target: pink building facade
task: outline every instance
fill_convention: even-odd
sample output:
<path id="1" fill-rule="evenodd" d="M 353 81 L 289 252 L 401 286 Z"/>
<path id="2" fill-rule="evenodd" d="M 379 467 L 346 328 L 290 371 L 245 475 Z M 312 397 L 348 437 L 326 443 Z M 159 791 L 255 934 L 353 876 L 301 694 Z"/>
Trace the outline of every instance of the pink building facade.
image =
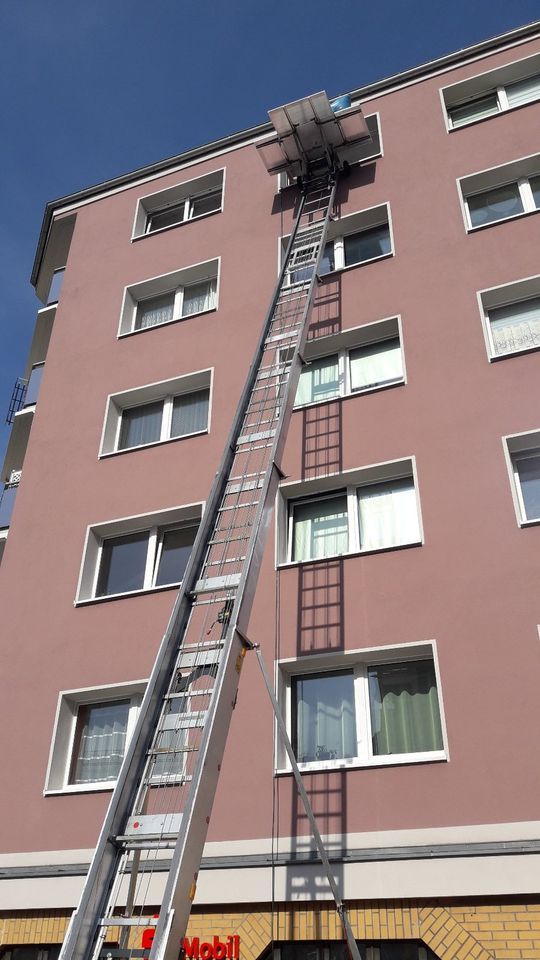
<path id="1" fill-rule="evenodd" d="M 270 669 L 320 827 L 329 844 L 366 958 L 540 957 L 540 846 L 537 696 L 539 667 L 540 381 L 540 26 L 536 24 L 352 93 L 374 133 L 365 159 L 340 180 L 283 467 L 284 471 L 249 628 Z M 271 130 L 266 124 L 48 205 L 32 278 L 42 302 L 2 474 L 0 598 L 3 630 L 2 725 L 5 784 L 0 827 L 0 947 L 14 960 L 53 955 L 80 891 L 114 781 L 229 430 L 276 279 L 284 239 L 290 234 L 299 193 L 266 173 L 255 148 Z M 225 755 L 193 912 L 193 934 L 240 936 L 240 956 L 258 958 L 270 950 L 333 957 L 339 937 L 321 870 L 254 659 L 247 656 Z M 152 878 L 157 905 L 163 877 Z"/>

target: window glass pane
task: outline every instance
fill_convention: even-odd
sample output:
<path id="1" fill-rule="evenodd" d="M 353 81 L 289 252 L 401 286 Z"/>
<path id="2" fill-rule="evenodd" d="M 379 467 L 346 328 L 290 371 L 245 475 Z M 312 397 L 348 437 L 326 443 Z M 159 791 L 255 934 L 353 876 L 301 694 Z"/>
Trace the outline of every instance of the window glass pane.
<path id="1" fill-rule="evenodd" d="M 180 728 L 182 715 L 185 711 L 186 700 L 180 698 L 170 700 L 167 713 L 170 718 L 172 714 L 177 718 L 178 728 L 164 730 L 158 735 L 157 744 L 158 748 L 169 752 L 156 755 L 151 773 L 152 778 L 169 778 L 176 780 L 182 775 L 184 768 L 185 753 L 181 751 L 186 742 L 186 730 Z"/>
<path id="2" fill-rule="evenodd" d="M 494 351 L 498 356 L 529 348 L 540 347 L 540 297 L 538 297 L 495 309 L 489 311 L 489 320 L 492 336 Z"/>
<path id="3" fill-rule="evenodd" d="M 533 195 L 534 201 L 536 208 L 540 208 L 540 176 L 537 176 L 530 178 L 529 182 Z"/>
<path id="4" fill-rule="evenodd" d="M 81 706 L 78 712 L 72 772 L 70 783 L 86 783 L 116 780 L 125 751 L 126 737 L 130 700 L 120 701 Z"/>
<path id="5" fill-rule="evenodd" d="M 527 456 L 521 456 L 515 460 L 515 466 L 518 473 L 521 490 L 525 511 L 526 520 L 540 519 L 540 453 Z"/>
<path id="6" fill-rule="evenodd" d="M 143 329 L 171 321 L 174 314 L 174 303 L 175 295 L 174 291 L 161 296 L 147 299 L 139 302 L 137 309 L 135 323 L 135 329 Z"/>
<path id="7" fill-rule="evenodd" d="M 365 389 L 374 386 L 394 382 L 402 379 L 403 375 L 401 351 L 399 337 L 352 350 L 349 355 L 350 364 L 351 387 L 353 391 Z"/>
<path id="8" fill-rule="evenodd" d="M 509 106 L 517 106 L 540 98 L 540 75 L 536 75 L 508 85 L 506 88 Z"/>
<path id="9" fill-rule="evenodd" d="M 433 662 L 421 661 L 373 666 L 368 669 L 369 692 L 373 751 L 374 755 L 387 755 L 442 750 L 443 744 L 437 692 Z"/>
<path id="10" fill-rule="evenodd" d="M 373 549 L 389 547 L 418 541 L 420 537 L 414 484 L 412 478 L 405 478 L 359 488 L 358 493 L 361 549 Z"/>
<path id="11" fill-rule="evenodd" d="M 216 298 L 216 280 L 212 279 L 186 287 L 184 290 L 182 315 L 186 316 L 215 308 Z"/>
<path id="12" fill-rule="evenodd" d="M 517 183 L 513 183 L 469 198 L 468 203 L 469 212 L 472 226 L 476 226 L 489 223 L 515 215 L 524 211 Z"/>
<path id="13" fill-rule="evenodd" d="M 362 262 L 390 253 L 391 249 L 389 225 L 385 224 L 344 237 L 345 262 L 346 266 Z"/>
<path id="14" fill-rule="evenodd" d="M 272 960 L 350 960 L 350 955 L 346 941 L 297 941 L 289 943 L 280 943 L 277 949 L 272 953 Z M 361 959 L 365 960 L 365 948 L 362 943 L 358 943 Z"/>
<path id="15" fill-rule="evenodd" d="M 324 500 L 314 501 L 293 506 L 293 560 L 301 561 L 342 554 L 348 551 L 347 499 L 345 495 Z"/>
<path id="16" fill-rule="evenodd" d="M 163 400 L 128 409 L 123 411 L 118 448 L 121 450 L 158 441 L 160 440 L 163 405 Z"/>
<path id="17" fill-rule="evenodd" d="M 185 527 L 163 532 L 160 547 L 159 563 L 155 580 L 156 586 L 178 583 L 182 580 L 191 551 L 196 532 L 196 527 Z"/>
<path id="18" fill-rule="evenodd" d="M 190 205 L 190 216 L 195 217 L 215 211 L 220 209 L 221 203 L 221 188 L 205 195 L 193 198 Z"/>
<path id="19" fill-rule="evenodd" d="M 310 362 L 301 372 L 294 406 L 325 400 L 339 395 L 338 357 L 335 355 Z"/>
<path id="20" fill-rule="evenodd" d="M 108 539 L 103 542 L 101 559 L 96 593 L 98 597 L 142 589 L 144 585 L 144 577 L 148 546 L 148 531 L 120 537 Z"/>
<path id="21" fill-rule="evenodd" d="M 326 274 L 335 270 L 334 243 L 333 241 L 328 241 L 325 245 L 321 259 L 320 264 L 319 272 L 321 276 Z"/>
<path id="22" fill-rule="evenodd" d="M 65 268 L 54 271 L 47 299 L 47 305 L 55 303 L 59 300 L 60 293 L 64 279 L 65 273 Z"/>
<path id="23" fill-rule="evenodd" d="M 209 390 L 202 390 L 191 394 L 180 395 L 174 398 L 171 429 L 171 437 L 177 437 L 206 430 L 208 425 Z"/>
<path id="24" fill-rule="evenodd" d="M 353 672 L 338 672 L 293 678 L 293 703 L 295 716 L 293 728 L 294 740 L 293 746 L 299 762 L 322 761 L 354 757 L 357 751 L 354 697 Z"/>
<path id="25" fill-rule="evenodd" d="M 185 202 L 181 201 L 180 203 L 172 205 L 162 210 L 151 213 L 148 218 L 148 232 L 152 232 L 163 228 L 169 226 L 180 223 L 184 220 Z"/>
<path id="26" fill-rule="evenodd" d="M 289 264 L 289 281 L 291 284 L 298 283 L 306 283 L 310 281 L 314 270 L 314 260 L 316 256 L 316 244 L 310 244 L 295 250 L 291 257 Z"/>
<path id="27" fill-rule="evenodd" d="M 453 127 L 458 127 L 476 120 L 498 113 L 498 102 L 496 93 L 490 95 L 450 109 L 451 122 Z"/>

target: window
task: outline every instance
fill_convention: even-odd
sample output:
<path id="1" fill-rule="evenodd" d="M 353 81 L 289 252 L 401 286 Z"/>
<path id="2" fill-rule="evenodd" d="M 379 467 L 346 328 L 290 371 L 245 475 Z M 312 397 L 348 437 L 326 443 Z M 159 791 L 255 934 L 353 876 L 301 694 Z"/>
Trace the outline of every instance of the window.
<path id="1" fill-rule="evenodd" d="M 540 156 L 528 158 L 464 178 L 459 182 L 464 199 L 468 229 L 475 229 L 497 222 L 537 211 L 540 207 Z"/>
<path id="2" fill-rule="evenodd" d="M 296 407 L 380 388 L 404 382 L 404 374 L 399 317 L 367 324 L 329 337 L 317 338 L 307 342 L 304 352 L 306 363 L 301 372 L 295 402 Z M 324 351 L 322 356 L 316 355 Z M 335 352 L 330 352 L 334 346 Z"/>
<path id="3" fill-rule="evenodd" d="M 481 314 L 483 318 L 489 358 L 496 359 L 540 349 L 540 277 L 532 277 L 496 288 L 483 291 L 478 294 Z"/>
<path id="4" fill-rule="evenodd" d="M 511 475 L 513 483 L 513 490 L 519 523 L 524 526 L 530 523 L 540 523 L 540 432 L 517 435 L 506 438 L 506 447 L 509 457 Z"/>
<path id="5" fill-rule="evenodd" d="M 46 792 L 79 792 L 85 790 L 106 789 L 111 787 L 117 779 L 128 741 L 133 731 L 144 689 L 144 682 L 62 692 L 59 698 L 46 782 Z"/>
<path id="6" fill-rule="evenodd" d="M 207 432 L 209 427 L 210 397 L 212 370 L 205 370 L 112 395 L 108 400 L 101 446 L 101 456 L 117 452 L 191 436 Z"/>
<path id="7" fill-rule="evenodd" d="M 294 751 L 299 764 L 313 767 L 323 765 L 367 765 L 421 759 L 442 759 L 444 755 L 443 732 L 432 644 L 416 644 L 398 648 L 315 656 L 297 661 L 285 661 L 280 664 L 280 695 L 286 713 Z M 278 757 L 278 765 L 286 763 L 284 754 Z"/>
<path id="8" fill-rule="evenodd" d="M 404 460 L 341 475 L 341 480 L 348 483 L 340 489 L 318 489 L 318 481 L 287 485 L 281 487 L 282 495 L 287 496 L 287 551 L 283 558 L 284 562 L 304 562 L 354 553 L 374 551 L 421 543 L 419 515 L 412 460 Z M 305 491 L 306 495 L 296 497 L 296 491 Z"/>
<path id="9" fill-rule="evenodd" d="M 442 92 L 450 129 L 455 129 L 535 101 L 540 99 L 540 55 L 535 55 L 458 83 L 446 88 Z"/>
<path id="10" fill-rule="evenodd" d="M 390 219 L 390 211 L 387 203 L 376 207 L 361 211 L 330 222 L 327 235 L 328 239 L 323 251 L 319 267 L 320 276 L 350 267 L 393 255 L 393 246 Z M 306 243 L 301 247 L 297 247 L 289 266 L 289 284 L 310 281 L 314 267 L 313 262 L 316 247 L 306 234 Z M 281 255 L 285 255 L 289 237 L 282 238 Z"/>
<path id="11" fill-rule="evenodd" d="M 200 505 L 163 511 L 155 514 L 97 525 L 89 529 L 84 555 L 78 594 L 78 602 L 118 596 L 177 585 L 181 582 L 188 562 L 201 514 Z"/>
<path id="12" fill-rule="evenodd" d="M 309 941 L 284 942 L 275 944 L 269 960 L 349 960 L 350 955 L 346 942 L 342 941 Z M 380 942 L 371 942 L 357 941 L 361 960 L 437 960 L 436 955 L 428 948 L 417 941 L 399 940 L 400 941 L 385 940 Z"/>
<path id="13" fill-rule="evenodd" d="M 134 238 L 157 232 L 221 211 L 223 198 L 224 170 L 222 169 L 177 185 L 143 198 L 139 202 L 136 213 Z"/>
<path id="14" fill-rule="evenodd" d="M 216 309 L 217 301 L 219 261 L 217 259 L 179 270 L 173 273 L 141 282 L 126 288 L 121 316 L 119 335 L 143 330 Z"/>

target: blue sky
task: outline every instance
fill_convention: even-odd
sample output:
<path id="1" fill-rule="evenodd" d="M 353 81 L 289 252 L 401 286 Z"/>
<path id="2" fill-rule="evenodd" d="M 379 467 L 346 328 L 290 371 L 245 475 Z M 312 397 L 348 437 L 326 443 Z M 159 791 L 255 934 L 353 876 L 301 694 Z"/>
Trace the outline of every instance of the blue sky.
<path id="1" fill-rule="evenodd" d="M 539 0 L 455 0 L 448 4 L 425 0 L 380 0 L 376 3 L 347 0 L 297 2 L 291 0 L 67 0 L 0 0 L 0 101 L 2 212 L 0 227 L 0 275 L 2 292 L 0 355 L 0 460 L 10 429 L 3 423 L 14 381 L 23 371 L 38 304 L 29 280 L 45 202 L 265 120 L 267 109 L 324 88 L 333 96 L 540 18 Z"/>

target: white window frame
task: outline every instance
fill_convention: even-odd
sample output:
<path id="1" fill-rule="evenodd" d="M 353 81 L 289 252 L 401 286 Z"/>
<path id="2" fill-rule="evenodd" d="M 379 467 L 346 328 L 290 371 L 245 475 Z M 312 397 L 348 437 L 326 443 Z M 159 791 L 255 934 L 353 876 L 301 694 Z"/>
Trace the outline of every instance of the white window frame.
<path id="1" fill-rule="evenodd" d="M 221 257 L 194 264 L 169 273 L 160 275 L 129 285 L 124 289 L 118 334 L 118 338 L 125 336 L 145 333 L 180 320 L 186 321 L 194 317 L 217 311 L 219 304 L 219 293 Z M 174 293 L 173 315 L 171 319 L 148 327 L 140 328 L 135 327 L 138 307 L 141 302 Z M 207 281 L 214 281 L 216 285 L 215 302 L 214 306 L 194 313 L 183 315 L 184 290 Z"/>
<path id="2" fill-rule="evenodd" d="M 415 456 L 373 464 L 360 468 L 298 482 L 294 481 L 281 484 L 279 488 L 276 515 L 276 568 L 280 568 L 324 562 L 339 557 L 374 554 L 424 545 L 424 535 Z M 360 527 L 358 501 L 358 489 L 376 484 L 399 479 L 411 479 L 414 487 L 419 537 L 413 541 L 387 546 L 360 548 Z M 348 550 L 341 554 L 303 560 L 292 560 L 294 517 L 294 506 L 319 499 L 341 496 L 347 497 L 348 537 Z"/>
<path id="3" fill-rule="evenodd" d="M 224 208 L 225 182 L 226 168 L 218 169 L 172 186 L 141 197 L 137 203 L 132 234 L 132 241 L 159 234 L 182 225 L 222 212 Z M 148 229 L 151 216 L 169 207 L 176 207 L 184 204 L 184 219 L 153 231 Z M 201 214 L 195 217 L 191 216 L 193 201 L 214 192 L 221 188 L 221 202 L 218 209 Z"/>
<path id="4" fill-rule="evenodd" d="M 508 100 L 507 88 L 523 80 L 540 75 L 540 54 L 536 53 L 530 56 L 447 86 L 439 89 L 446 129 L 450 133 L 504 113 L 537 102 L 540 97 L 535 97 L 520 104 L 511 105 Z M 496 96 L 498 111 L 487 117 L 479 117 L 454 126 L 452 122 L 451 111 L 468 103 L 483 99 L 490 96 Z"/>
<path id="5" fill-rule="evenodd" d="M 292 726 L 293 712 L 292 682 L 295 677 L 344 670 L 352 671 L 354 683 L 356 730 L 358 740 L 356 757 L 350 758 L 341 758 L 333 760 L 317 760 L 298 764 L 301 771 L 305 772 L 445 761 L 449 759 L 449 754 L 436 640 L 414 642 L 311 655 L 296 659 L 282 659 L 277 662 L 277 696 L 291 741 L 293 732 Z M 421 659 L 433 661 L 436 681 L 443 743 L 441 750 L 416 753 L 381 755 L 373 754 L 371 738 L 371 721 L 367 674 L 368 667 L 380 664 L 412 661 Z M 275 767 L 277 775 L 290 773 L 292 768 L 278 735 L 276 741 Z"/>
<path id="6" fill-rule="evenodd" d="M 351 213 L 329 222 L 325 244 L 332 241 L 334 245 L 334 270 L 320 275 L 320 279 L 333 276 L 339 272 L 343 272 L 362 267 L 368 264 L 392 258 L 395 254 L 394 238 L 390 202 L 383 203 Z M 390 242 L 390 251 L 350 265 L 345 266 L 345 237 L 372 229 L 384 225 L 388 226 Z M 278 275 L 290 239 L 290 235 L 285 235 L 278 242 Z M 285 279 L 288 286 L 294 287 L 297 283 L 290 283 Z"/>
<path id="7" fill-rule="evenodd" d="M 519 475 L 516 465 L 516 460 L 525 458 L 529 456 L 540 456 L 540 427 L 539 429 L 511 435 L 502 438 L 503 442 L 503 449 L 509 477 L 512 496 L 518 524 L 522 528 L 540 525 L 540 517 L 527 519 Z"/>
<path id="8" fill-rule="evenodd" d="M 170 379 L 152 383 L 108 396 L 100 445 L 99 458 L 127 453 L 143 448 L 154 446 L 164 443 L 183 440 L 192 437 L 210 433 L 210 428 L 213 393 L 213 381 L 214 367 Z M 122 414 L 131 408 L 141 406 L 162 400 L 163 408 L 160 439 L 149 443 L 120 449 L 119 444 L 122 425 Z M 180 396 L 193 394 L 203 390 L 209 390 L 208 417 L 205 429 L 175 437 L 170 436 L 173 406 L 174 399 Z"/>
<path id="9" fill-rule="evenodd" d="M 334 397 L 304 403 L 294 404 L 294 411 L 325 403 L 335 402 L 336 399 L 361 395 L 400 386 L 407 382 L 403 342 L 402 321 L 400 315 L 395 315 L 324 337 L 316 338 L 307 341 L 303 353 L 303 358 L 308 366 L 311 362 L 338 355 L 338 391 Z M 373 385 L 354 391 L 351 386 L 350 355 L 356 349 L 395 339 L 399 339 L 402 365 L 402 377 L 387 383 Z"/>
<path id="10" fill-rule="evenodd" d="M 104 602 L 123 597 L 137 596 L 144 593 L 171 589 L 179 584 L 155 585 L 155 577 L 158 571 L 164 532 L 182 527 L 199 527 L 204 505 L 200 502 L 175 507 L 148 514 L 127 517 L 103 523 L 91 524 L 87 529 L 76 596 L 75 605 Z M 118 593 L 96 596 L 104 542 L 108 540 L 130 535 L 137 533 L 148 533 L 149 537 L 144 574 L 144 584 L 142 588 Z"/>
<path id="11" fill-rule="evenodd" d="M 490 311 L 503 307 L 508 307 L 519 304 L 520 302 L 540 297 L 540 274 L 494 287 L 485 289 L 477 292 L 477 298 L 489 362 L 500 361 L 512 357 L 537 351 L 540 345 L 527 347 L 504 353 L 497 353 L 495 349 L 489 315 Z"/>
<path id="12" fill-rule="evenodd" d="M 535 205 L 532 189 L 529 182 L 533 178 L 540 175 L 540 153 L 521 158 L 504 165 L 491 168 L 460 178 L 456 181 L 466 232 L 472 233 L 494 226 L 500 223 L 512 221 L 531 214 L 540 212 L 540 208 Z M 486 223 L 473 226 L 470 215 L 468 201 L 474 197 L 487 193 L 494 189 L 517 184 L 523 208 L 521 212 L 500 218 Z"/>
<path id="13" fill-rule="evenodd" d="M 101 704 L 109 701 L 130 700 L 126 739 L 126 750 L 129 743 L 135 724 L 147 681 L 139 680 L 130 682 L 60 691 L 58 699 L 44 789 L 44 795 L 79 793 L 113 790 L 116 780 L 100 781 L 93 783 L 73 784 L 68 781 L 72 764 L 79 709 L 84 706 Z"/>

